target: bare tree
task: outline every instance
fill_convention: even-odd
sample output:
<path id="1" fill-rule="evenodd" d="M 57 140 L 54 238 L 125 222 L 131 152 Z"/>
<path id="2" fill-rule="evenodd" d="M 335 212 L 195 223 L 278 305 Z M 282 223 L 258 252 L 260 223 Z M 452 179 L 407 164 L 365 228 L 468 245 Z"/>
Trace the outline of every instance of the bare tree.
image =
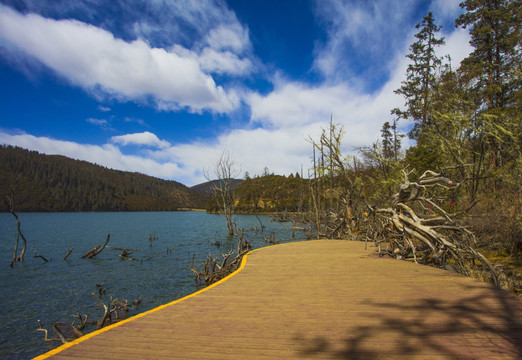
<path id="1" fill-rule="evenodd" d="M 212 189 L 215 199 L 217 200 L 219 209 L 225 216 L 228 233 L 230 235 L 234 235 L 234 228 L 232 218 L 232 213 L 234 205 L 233 191 L 232 186 L 233 179 L 239 175 L 239 171 L 234 168 L 234 163 L 229 152 L 225 149 L 221 154 L 219 159 L 214 168 L 214 174 L 217 180 L 211 180 L 209 173 L 205 170 L 205 177 L 212 185 Z"/>
<path id="2" fill-rule="evenodd" d="M 8 205 L 10 213 L 14 216 L 17 224 L 17 229 L 15 245 L 13 253 L 13 258 L 10 264 L 10 268 L 14 266 L 15 262 L 24 262 L 24 257 L 26 250 L 27 245 L 27 241 L 21 230 L 21 226 L 19 218 L 15 211 L 14 199 L 14 195 L 10 197 L 6 195 L 5 199 Z M 22 238 L 23 244 L 22 250 L 20 252 L 17 256 L 20 236 Z M 14 193 L 14 189 L 13 192 Z"/>

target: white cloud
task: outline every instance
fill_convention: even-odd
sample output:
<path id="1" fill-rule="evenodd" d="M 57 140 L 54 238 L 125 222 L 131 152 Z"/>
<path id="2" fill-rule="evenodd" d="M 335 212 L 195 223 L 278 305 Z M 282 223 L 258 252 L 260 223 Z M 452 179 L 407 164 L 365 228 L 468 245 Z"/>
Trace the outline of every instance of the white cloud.
<path id="1" fill-rule="evenodd" d="M 105 119 L 89 118 L 85 120 L 87 121 L 87 122 L 97 126 L 103 127 L 107 127 L 109 126 L 109 122 Z"/>
<path id="2" fill-rule="evenodd" d="M 217 51 L 211 48 L 205 48 L 199 57 L 199 62 L 202 69 L 209 72 L 221 74 L 246 75 L 252 71 L 252 62 L 247 58 L 241 58 L 229 51 Z"/>
<path id="3" fill-rule="evenodd" d="M 206 43 L 212 48 L 218 50 L 230 50 L 236 53 L 241 53 L 250 47 L 249 32 L 238 23 L 233 23 L 228 25 L 220 25 L 209 32 L 205 39 Z"/>
<path id="4" fill-rule="evenodd" d="M 197 56 L 184 56 L 180 52 L 170 51 L 160 48 L 151 48 L 141 39 L 130 42 L 115 38 L 110 32 L 75 20 L 53 20 L 34 14 L 23 15 L 5 6 L 0 5 L 0 37 L 38 59 L 43 63 L 75 84 L 94 91 L 99 91 L 125 99 L 138 100 L 152 95 L 162 109 L 177 109 L 185 107 L 194 112 L 198 112 L 207 109 L 218 112 L 229 112 L 238 106 L 237 95 L 216 84 L 213 78 L 202 70 Z M 215 68 L 225 71 L 227 65 L 226 56 L 222 63 L 214 64 Z"/>
<path id="5" fill-rule="evenodd" d="M 342 124 L 346 131 L 345 140 L 347 145 L 356 147 L 366 145 L 374 141 L 380 127 L 384 121 L 388 120 L 390 111 L 394 96 L 393 92 L 389 93 L 380 93 L 375 96 L 361 94 L 345 85 L 338 85 L 334 86 L 324 85 L 312 87 L 299 83 L 286 83 L 277 88 L 271 93 L 264 96 L 253 94 L 247 99 L 252 111 L 252 119 L 254 123 L 258 122 L 275 130 L 294 129 L 300 127 L 320 124 L 325 128 L 332 115 L 334 124 Z"/>
<path id="6" fill-rule="evenodd" d="M 199 65 L 202 71 L 205 71 L 211 73 L 235 75 L 246 75 L 253 70 L 253 65 L 250 59 L 241 57 L 227 50 L 217 50 L 211 47 L 204 47 L 199 53 L 185 48 L 179 45 L 174 45 L 170 51 L 183 58 L 190 59 Z"/>
<path id="7" fill-rule="evenodd" d="M 314 68 L 322 73 L 328 80 L 357 82 L 376 75 L 382 75 L 386 70 L 386 63 L 396 55 L 395 51 L 404 45 L 405 36 L 410 28 L 408 22 L 415 7 L 416 0 L 391 1 L 387 0 L 359 1 L 327 0 L 329 1 L 316 1 L 316 16 L 319 22 L 323 24 L 327 33 L 327 40 L 325 44 L 318 43 L 315 50 L 315 59 Z M 360 67 L 369 69 L 361 74 Z"/>
<path id="8" fill-rule="evenodd" d="M 463 1 L 459 0 L 434 0 L 430 6 L 434 15 L 436 20 L 439 21 L 439 17 L 441 21 L 449 21 L 453 22 L 461 11 L 459 4 Z"/>
<path id="9" fill-rule="evenodd" d="M 445 46 L 437 48 L 436 54 L 441 57 L 448 54 L 450 55 L 453 69 L 457 69 L 462 60 L 466 58 L 473 50 L 473 48 L 469 42 L 471 38 L 468 30 L 460 28 L 455 30 L 449 34 L 444 34 L 445 38 Z"/>
<path id="10" fill-rule="evenodd" d="M 160 140 L 156 135 L 150 132 L 144 131 L 146 132 L 129 134 L 111 137 L 111 142 L 120 144 L 124 146 L 129 145 L 143 145 L 156 147 L 162 149 L 166 148 L 170 146 L 169 142 L 164 140 Z"/>

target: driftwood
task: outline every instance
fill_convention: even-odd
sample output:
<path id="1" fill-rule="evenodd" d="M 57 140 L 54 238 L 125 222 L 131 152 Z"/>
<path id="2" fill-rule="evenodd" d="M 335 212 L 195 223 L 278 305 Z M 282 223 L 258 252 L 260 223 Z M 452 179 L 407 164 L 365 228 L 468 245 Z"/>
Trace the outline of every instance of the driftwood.
<path id="1" fill-rule="evenodd" d="M 206 285 L 207 286 L 212 284 L 224 278 L 239 268 L 243 257 L 247 253 L 252 249 L 249 242 L 243 240 L 244 234 L 244 230 L 242 230 L 239 239 L 235 257 L 233 257 L 234 251 L 232 248 L 228 253 L 222 254 L 222 260 L 220 264 L 218 263 L 217 258 L 213 257 L 209 254 L 203 265 L 203 271 L 198 271 L 194 265 L 194 256 L 192 257 L 191 264 L 191 270 L 194 275 L 196 284 L 198 288 Z"/>
<path id="2" fill-rule="evenodd" d="M 117 255 L 121 258 L 120 259 L 127 261 L 131 261 L 138 260 L 133 257 L 129 255 L 131 255 L 135 252 L 138 252 L 143 250 L 128 248 L 113 246 L 111 246 L 107 245 L 106 248 L 122 251 L 121 254 Z"/>
<path id="3" fill-rule="evenodd" d="M 89 251 L 82 255 L 82 258 L 92 258 L 96 256 L 102 252 L 107 245 L 110 239 L 110 234 L 108 234 L 107 237 L 106 241 L 103 246 L 100 244 L 99 244 Z"/>
<path id="4" fill-rule="evenodd" d="M 39 327 L 35 331 L 41 331 L 45 333 L 44 341 L 60 341 L 65 344 L 66 343 L 74 340 L 84 335 L 83 334 L 82 331 L 87 323 L 87 315 L 79 315 L 81 314 L 75 315 L 80 321 L 80 325 L 75 325 L 75 320 L 71 324 L 63 322 L 55 322 L 53 325 L 53 329 L 58 338 L 48 338 L 48 333 L 47 329 L 44 329 L 39 319 L 37 322 Z"/>
<path id="5" fill-rule="evenodd" d="M 49 260 L 45 258 L 45 257 L 41 255 L 37 255 L 36 251 L 35 253 L 34 251 L 34 258 L 41 258 L 41 259 L 45 261 L 43 262 L 47 263 Z"/>
<path id="6" fill-rule="evenodd" d="M 67 252 L 63 258 L 63 260 L 65 260 L 69 257 L 73 250 L 73 248 L 70 248 Z"/>
<path id="7" fill-rule="evenodd" d="M 132 255 L 133 253 L 133 251 L 131 251 L 123 250 L 121 254 L 118 255 L 121 259 L 126 261 L 130 261 L 137 260 L 129 255 Z"/>
<path id="8" fill-rule="evenodd" d="M 275 232 L 271 232 L 270 236 L 267 238 L 266 234 L 263 234 L 264 238 L 266 244 L 272 244 L 270 245 L 278 244 L 281 242 L 276 240 L 276 236 Z M 296 235 L 293 233 L 292 237 L 294 237 Z"/>
<path id="9" fill-rule="evenodd" d="M 147 261 L 152 259 L 162 254 L 167 253 L 167 254 L 171 252 L 173 249 L 177 247 L 178 246 L 174 246 L 174 247 L 169 248 L 154 255 L 145 259 L 144 261 Z"/>
<path id="10" fill-rule="evenodd" d="M 100 296 L 93 292 L 92 294 L 100 303 L 104 310 L 103 314 L 96 322 L 96 329 L 100 329 L 106 326 L 120 321 L 126 318 L 129 309 L 139 306 L 141 303 L 141 297 L 133 301 L 131 305 L 129 305 L 127 299 L 119 300 L 118 298 L 112 299 L 106 303 L 102 300 Z M 99 286 L 99 293 L 105 293 L 106 290 Z"/>
<path id="11" fill-rule="evenodd" d="M 101 297 L 107 289 L 100 284 L 96 284 L 98 290 L 98 294 L 92 293 L 100 303 L 104 310 L 101 317 L 94 321 L 88 321 L 88 316 L 79 314 L 72 315 L 79 320 L 79 324 L 76 324 L 76 319 L 72 323 L 60 322 L 53 323 L 53 329 L 57 337 L 53 338 L 48 338 L 48 330 L 44 328 L 38 319 L 38 327 L 35 331 L 41 331 L 45 333 L 44 341 L 60 341 L 64 343 L 70 342 L 84 335 L 83 332 L 87 325 L 95 326 L 96 329 L 100 329 L 110 324 L 115 323 L 124 319 L 131 308 L 135 308 L 141 304 L 141 297 L 128 304 L 127 300 L 111 299 L 105 303 Z"/>
<path id="12" fill-rule="evenodd" d="M 482 277 L 486 276 L 494 284 L 499 285 L 498 274 L 492 265 L 481 253 L 474 249 L 475 239 L 473 233 L 463 226 L 457 218 L 462 212 L 449 213 L 430 195 L 434 188 L 440 188 L 444 190 L 452 190 L 457 188 L 465 181 L 455 182 L 448 176 L 448 171 L 456 168 L 446 168 L 439 173 L 429 170 L 424 172 L 417 181 L 411 182 L 408 178 L 412 172 L 403 171 L 405 182 L 399 186 L 399 192 L 393 196 L 393 207 L 377 209 L 369 207 L 368 215 L 372 216 L 376 215 L 382 221 L 381 232 L 376 238 L 379 248 L 379 255 L 385 253 L 398 259 L 411 259 L 415 262 L 420 262 L 451 270 L 470 276 L 480 273 Z M 467 209 L 471 208 L 477 202 L 473 201 Z M 381 248 L 384 243 L 387 249 Z"/>
<path id="13" fill-rule="evenodd" d="M 143 251 L 143 250 L 128 248 L 119 247 L 107 245 L 106 248 L 110 248 L 115 250 L 131 252 L 136 252 Z"/>

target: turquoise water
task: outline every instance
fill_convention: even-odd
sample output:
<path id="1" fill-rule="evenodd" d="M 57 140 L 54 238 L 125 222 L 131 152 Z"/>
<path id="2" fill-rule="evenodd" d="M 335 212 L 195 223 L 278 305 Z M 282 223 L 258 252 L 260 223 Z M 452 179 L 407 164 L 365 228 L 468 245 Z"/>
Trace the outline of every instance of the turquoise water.
<path id="1" fill-rule="evenodd" d="M 44 334 L 35 330 L 39 319 L 49 331 L 50 338 L 55 336 L 51 325 L 57 321 L 72 322 L 76 313 L 89 314 L 89 320 L 96 320 L 103 312 L 99 303 L 91 293 L 97 291 L 96 284 L 101 284 L 107 289 L 106 295 L 131 301 L 141 296 L 142 304 L 134 314 L 145 311 L 182 297 L 196 290 L 190 267 L 190 261 L 194 253 L 199 268 L 208 254 L 218 255 L 236 247 L 237 238 L 227 239 L 224 217 L 202 212 L 141 212 L 135 213 L 19 213 L 21 228 L 28 241 L 28 246 L 24 263 L 17 263 L 13 269 L 9 267 L 15 242 L 16 224 L 14 217 L 8 213 L 0 213 L 0 284 L 1 288 L 0 325 L 0 358 L 31 358 L 58 346 L 60 342 L 43 342 Z M 271 222 L 268 216 L 236 215 L 234 220 L 240 228 L 246 229 L 245 238 L 256 248 L 266 246 L 262 232 L 247 231 L 255 227 L 260 228 L 259 218 L 265 227 L 264 232 L 268 238 L 273 231 L 277 240 L 283 242 L 305 240 L 305 233 L 295 232 L 296 238 L 292 239 L 291 224 Z M 141 250 L 132 255 L 138 261 L 124 261 L 119 258 L 120 251 L 107 248 L 94 259 L 81 259 L 82 255 L 96 245 L 104 242 L 108 233 L 112 234 L 108 245 Z M 164 253 L 150 260 L 145 260 L 171 247 L 176 247 L 170 252 Z M 63 258 L 70 247 L 75 249 L 65 262 Z M 35 252 L 51 261 L 45 263 L 42 259 L 33 257 Z M 150 235 L 158 236 L 150 242 Z"/>

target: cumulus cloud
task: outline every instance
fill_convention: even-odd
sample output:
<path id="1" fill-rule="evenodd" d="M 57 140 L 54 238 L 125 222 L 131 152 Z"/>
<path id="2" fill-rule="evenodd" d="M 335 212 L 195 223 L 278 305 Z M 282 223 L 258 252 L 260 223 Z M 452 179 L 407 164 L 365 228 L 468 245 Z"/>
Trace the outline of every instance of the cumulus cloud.
<path id="1" fill-rule="evenodd" d="M 252 120 L 254 124 L 258 122 L 269 128 L 280 130 L 290 129 L 287 135 L 292 136 L 294 128 L 306 126 L 321 125 L 316 127 L 326 128 L 331 116 L 334 123 L 343 125 L 346 132 L 345 139 L 347 144 L 353 147 L 357 147 L 370 144 L 374 141 L 383 122 L 389 118 L 390 107 L 396 100 L 393 93 L 382 93 L 372 96 L 358 93 L 346 85 L 322 85 L 313 87 L 300 83 L 286 83 L 277 88 L 272 92 L 264 96 L 253 94 L 249 96 L 248 102 L 252 110 Z"/>
<path id="2" fill-rule="evenodd" d="M 100 91 L 120 98 L 138 100 L 150 96 L 164 109 L 173 109 L 186 108 L 190 111 L 197 112 L 207 109 L 217 112 L 229 112 L 238 106 L 238 96 L 232 91 L 226 91 L 223 87 L 216 84 L 212 76 L 202 70 L 198 55 L 190 52 L 171 51 L 160 48 L 152 48 L 144 41 L 140 39 L 129 42 L 116 38 L 109 32 L 91 25 L 74 20 L 54 20 L 34 14 L 23 15 L 5 6 L 0 5 L 0 37 L 34 57 L 75 84 L 91 90 Z M 228 65 L 227 60 L 237 63 L 237 59 L 232 56 L 224 55 L 219 62 L 211 62 L 214 69 L 226 71 Z"/>
<path id="3" fill-rule="evenodd" d="M 142 145 L 156 147 L 162 149 L 166 148 L 170 146 L 169 142 L 164 140 L 160 140 L 156 135 L 150 132 L 144 131 L 146 132 L 129 134 L 117 136 L 113 136 L 111 139 L 112 142 L 120 144 L 124 146 L 129 145 Z"/>
<path id="4" fill-rule="evenodd" d="M 408 62 L 406 56 L 416 30 L 405 20 L 411 13 L 412 2 L 346 2 L 334 0 L 318 4 L 318 18 L 327 23 L 327 43 L 317 45 L 314 65 L 324 76 L 324 82 L 312 84 L 279 76 L 273 79 L 273 90 L 262 94 L 252 90 L 242 95 L 218 86 L 209 73 L 243 76 L 253 70 L 248 30 L 234 23 L 238 20 L 227 11 L 224 18 L 231 19 L 231 26 L 219 21 L 203 23 L 201 19 L 217 19 L 219 12 L 216 8 L 202 9 L 209 3 L 188 1 L 186 6 L 203 7 L 187 13 L 183 23 L 194 24 L 201 21 L 203 29 L 193 29 L 199 40 L 192 48 L 181 42 L 166 48 L 153 47 L 163 41 L 152 22 L 143 20 L 135 31 L 144 37 L 133 41 L 119 40 L 106 30 L 75 21 L 55 21 L 32 14 L 24 15 L 0 8 L 0 34 L 55 70 L 85 88 L 100 87 L 107 92 L 134 99 L 149 95 L 154 96 L 158 108 L 167 110 L 188 107 L 192 112 L 207 109 L 224 112 L 236 108 L 241 100 L 248 107 L 249 123 L 240 129 L 227 129 L 215 139 L 174 144 L 150 132 L 126 134 L 108 139 L 108 144 L 97 146 L 28 135 L 9 135 L 0 132 L 0 143 L 12 144 L 47 153 L 55 153 L 93 162 L 112 168 L 141 172 L 167 179 L 175 179 L 189 185 L 205 181 L 202 169 L 211 169 L 223 149 L 229 149 L 238 168 L 253 175 L 262 173 L 264 167 L 281 174 L 296 173 L 302 165 L 306 176 L 311 163 L 312 147 L 307 138 L 317 139 L 323 128 L 327 128 L 331 115 L 334 123 L 344 126 L 343 153 L 356 153 L 355 147 L 368 145 L 377 140 L 382 123 L 391 120 L 390 109 L 403 105 L 404 99 L 392 92 L 401 85 Z M 447 29 L 445 47 L 440 48 L 440 56 L 450 52 L 455 65 L 470 52 L 467 31 Z M 376 68 L 371 66 L 367 72 L 358 73 L 357 63 L 347 62 L 347 50 L 360 53 L 353 58 L 360 62 L 385 57 L 385 61 L 377 61 L 384 79 L 377 89 L 364 91 L 365 76 Z M 4 23 L 14 17 L 24 25 L 24 34 L 9 34 L 17 25 Z M 138 155 L 125 154 L 133 150 L 129 145 L 140 146 Z M 77 47 L 87 48 L 100 57 L 99 63 L 85 50 Z M 58 44 L 48 44 L 50 34 Z M 155 6 L 166 1 L 155 0 L 150 3 Z M 117 72 L 109 76 L 107 69 Z M 176 2 L 182 12 L 182 2 Z M 83 38 L 81 47 L 76 43 Z"/>

